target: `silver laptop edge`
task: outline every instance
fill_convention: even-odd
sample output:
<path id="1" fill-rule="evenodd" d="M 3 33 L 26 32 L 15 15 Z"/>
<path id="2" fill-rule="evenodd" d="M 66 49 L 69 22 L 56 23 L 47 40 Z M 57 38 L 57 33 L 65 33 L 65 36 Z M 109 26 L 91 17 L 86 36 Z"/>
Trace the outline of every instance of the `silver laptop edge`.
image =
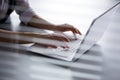
<path id="1" fill-rule="evenodd" d="M 114 9 L 116 10 L 116 9 L 120 3 L 119 1 L 118 3 L 111 8 L 106 11 L 102 14 L 93 20 L 87 32 L 84 37 L 84 38 L 81 43 L 80 46 L 77 51 L 75 56 L 72 61 L 76 62 L 74 61 L 76 61 L 87 51 L 95 44 L 96 44 L 97 41 L 101 38 L 109 24 L 111 15 L 115 12 Z M 103 26 L 98 25 L 101 24 L 96 22 L 98 21 L 99 23 L 99 20 L 105 21 L 106 19 L 105 18 L 107 17 L 107 22 L 109 23 L 102 24 Z M 95 37 L 91 38 L 91 35 L 97 35 Z M 94 30 L 98 30 L 99 28 L 100 32 Z M 101 26 L 101 30 L 100 28 Z"/>

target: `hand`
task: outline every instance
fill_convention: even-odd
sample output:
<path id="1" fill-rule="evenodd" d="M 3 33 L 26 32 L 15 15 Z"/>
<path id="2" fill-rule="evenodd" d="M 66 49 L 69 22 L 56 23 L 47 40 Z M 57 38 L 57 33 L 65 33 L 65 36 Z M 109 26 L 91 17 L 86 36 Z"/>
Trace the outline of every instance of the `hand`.
<path id="1" fill-rule="evenodd" d="M 57 25 L 56 30 L 59 31 L 63 32 L 68 31 L 72 31 L 73 34 L 80 34 L 81 36 L 81 32 L 76 28 L 71 25 L 67 24 L 63 24 L 61 25 Z"/>
<path id="2" fill-rule="evenodd" d="M 55 31 L 65 32 L 66 31 L 73 31 L 71 32 L 75 35 L 73 36 L 76 36 L 76 34 L 80 34 L 81 35 L 80 31 L 76 28 L 71 25 L 67 24 L 57 25 L 52 24 L 49 22 L 36 15 L 34 15 L 31 20 L 32 21 L 29 21 L 28 25 L 32 26 L 37 28 L 50 30 Z M 35 20 L 37 20 L 38 23 L 37 24 Z"/>
<path id="3" fill-rule="evenodd" d="M 74 37 L 75 41 L 77 38 L 76 34 L 82 35 L 81 34 L 81 32 L 76 28 L 71 25 L 67 24 L 63 24 L 61 25 L 57 25 L 56 27 L 56 31 L 62 32 L 71 31 L 72 31 L 72 34 L 73 32 L 75 39 Z M 63 35 L 65 35 L 64 33 Z"/>
<path id="4" fill-rule="evenodd" d="M 63 48 L 69 48 L 69 46 L 67 46 L 66 42 L 69 42 L 70 40 L 65 36 L 64 35 L 59 35 L 59 34 L 41 34 L 39 35 L 39 38 L 48 40 L 45 42 L 44 43 L 37 43 L 37 45 L 43 46 L 43 47 L 52 47 L 52 48 L 57 48 L 59 46 Z M 55 39 L 56 41 L 60 41 L 60 43 L 59 44 L 52 44 L 52 42 L 55 43 Z M 50 40 L 54 40 L 52 42 L 50 42 Z M 49 41 L 47 42 L 47 41 Z"/>
<path id="5" fill-rule="evenodd" d="M 41 33 L 34 33 L 24 32 L 24 34 L 22 33 L 21 35 L 31 38 L 33 38 L 33 41 L 32 42 L 37 44 L 38 45 L 45 47 L 48 47 L 57 48 L 58 46 L 64 48 L 69 48 L 66 43 L 67 42 L 69 42 L 69 40 L 66 36 L 57 34 L 53 34 L 43 33 L 45 34 Z M 55 44 L 55 41 L 59 41 L 58 44 Z M 54 41 L 51 41 L 52 40 Z"/>
<path id="6" fill-rule="evenodd" d="M 63 41 L 63 44 L 59 45 L 64 48 L 68 48 L 70 47 L 66 45 L 65 42 L 67 42 L 71 41 L 67 36 L 63 34 L 64 35 L 58 34 L 54 33 L 56 34 L 46 34 L 40 37 L 43 38 L 55 40 Z M 75 39 L 78 39 L 76 38 L 76 34 L 82 35 L 81 34 L 81 33 L 76 27 L 75 29 L 72 25 L 66 24 L 62 24 L 64 25 L 57 25 L 55 31 L 65 32 L 66 31 L 72 31 L 73 35 L 74 33 Z M 46 44 L 39 44 L 43 46 L 56 48 L 58 47 L 56 45 Z M 62 45 L 65 44 L 64 46 Z"/>

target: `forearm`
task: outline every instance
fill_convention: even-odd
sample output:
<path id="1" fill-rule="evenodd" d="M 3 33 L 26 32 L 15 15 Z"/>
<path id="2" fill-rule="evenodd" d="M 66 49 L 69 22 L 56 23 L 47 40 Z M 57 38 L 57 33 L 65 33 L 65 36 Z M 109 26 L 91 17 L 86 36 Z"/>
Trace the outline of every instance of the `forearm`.
<path id="1" fill-rule="evenodd" d="M 36 15 L 32 17 L 32 19 L 28 22 L 28 26 L 29 25 L 33 27 L 43 29 L 52 30 L 56 30 L 57 27 L 55 27 L 57 26 L 43 19 Z"/>
<path id="2" fill-rule="evenodd" d="M 0 42 L 14 43 L 24 44 L 28 43 L 32 43 L 32 41 L 25 40 L 21 38 L 20 39 L 20 36 L 25 35 L 23 33 L 15 32 L 5 30 L 1 30 L 0 28 Z M 18 35 L 19 37 L 19 38 L 16 38 Z"/>
<path id="3" fill-rule="evenodd" d="M 42 39 L 40 38 L 45 39 L 52 39 L 53 40 L 55 36 L 49 34 L 49 35 L 44 33 L 40 33 L 26 32 L 15 32 L 3 30 L 0 29 L 0 42 L 4 42 L 15 43 L 23 44 L 30 43 L 35 43 L 39 44 L 40 43 L 33 40 L 36 39 Z M 57 37 L 57 36 L 56 35 L 56 37 Z M 59 40 L 59 39 L 58 38 L 58 40 Z"/>

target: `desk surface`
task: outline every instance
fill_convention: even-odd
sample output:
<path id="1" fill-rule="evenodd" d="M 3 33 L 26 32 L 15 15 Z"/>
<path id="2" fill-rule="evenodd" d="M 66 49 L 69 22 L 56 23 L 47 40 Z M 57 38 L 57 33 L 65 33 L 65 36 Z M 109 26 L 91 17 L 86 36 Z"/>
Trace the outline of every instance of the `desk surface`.
<path id="1" fill-rule="evenodd" d="M 62 79 L 69 80 L 100 80 L 101 76 L 103 60 L 102 58 L 103 58 L 100 47 L 101 46 L 95 45 L 91 50 L 86 53 L 76 62 L 71 62 L 63 61 L 46 57 L 29 52 L 25 51 L 18 50 L 14 49 L 0 48 L 0 76 L 1 80 L 15 80 L 13 79 L 22 80 L 20 79 L 25 80 L 50 80 L 64 80 Z M 15 45 L 15 47 L 19 47 L 20 49 L 20 46 Z"/>

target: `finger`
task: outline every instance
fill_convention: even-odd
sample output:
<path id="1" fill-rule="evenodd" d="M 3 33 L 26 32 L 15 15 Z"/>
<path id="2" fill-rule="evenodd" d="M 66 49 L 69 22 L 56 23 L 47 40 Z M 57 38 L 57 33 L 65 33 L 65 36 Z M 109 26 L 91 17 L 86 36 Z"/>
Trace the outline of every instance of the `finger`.
<path id="1" fill-rule="evenodd" d="M 71 41 L 69 37 L 62 32 L 58 31 L 55 31 L 55 33 L 66 38 L 69 43 Z"/>
<path id="2" fill-rule="evenodd" d="M 69 41 L 69 42 L 73 40 L 76 40 L 77 38 L 75 29 L 74 31 L 72 27 L 72 29 L 68 28 L 70 29 L 67 29 L 67 31 L 72 31 L 74 38 L 74 39 L 69 36 L 68 36 L 62 32 L 58 31 L 55 31 L 55 33 L 59 33 L 58 34 L 63 36 L 67 38 Z"/>
<path id="3" fill-rule="evenodd" d="M 66 42 L 67 42 L 71 41 L 67 38 L 60 36 L 62 37 L 55 36 L 53 37 L 55 41 L 56 40 Z"/>
<path id="4" fill-rule="evenodd" d="M 47 48 L 55 48 L 59 47 L 59 46 L 51 44 L 38 43 L 35 44 L 35 45 Z M 69 48 L 69 46 L 65 45 L 60 45 L 60 47 L 65 48 Z"/>
<path id="5" fill-rule="evenodd" d="M 73 33 L 80 34 L 81 36 L 81 32 L 76 28 L 71 25 L 67 24 L 63 24 L 63 26 L 65 26 L 63 31 L 72 31 Z"/>
<path id="6" fill-rule="evenodd" d="M 47 48 L 49 47 L 53 48 L 57 48 L 57 46 L 55 45 L 49 44 L 37 43 L 35 45 Z"/>
<path id="7" fill-rule="evenodd" d="M 69 42 L 69 39 L 67 37 L 55 34 L 46 34 L 48 35 L 43 35 L 39 37 L 41 38 L 48 39 L 61 41 Z"/>
<path id="8" fill-rule="evenodd" d="M 70 41 L 70 40 L 64 36 L 56 35 L 50 34 L 52 35 L 44 35 L 44 39 L 48 39 L 49 42 L 49 39 L 54 40 L 58 40 L 63 42 L 58 44 L 54 44 L 47 42 L 49 43 L 45 42 L 47 43 L 39 43 L 41 46 L 46 47 L 51 47 L 55 48 L 59 46 L 63 48 L 68 48 L 67 43 L 65 43 Z"/>
<path id="9" fill-rule="evenodd" d="M 82 35 L 80 31 L 76 28 L 72 29 L 71 30 L 74 35 L 76 39 L 77 38 L 76 34 Z"/>
<path id="10" fill-rule="evenodd" d="M 60 35 L 54 35 L 48 38 L 50 39 L 62 41 L 69 42 L 70 41 L 65 35 L 61 34 L 62 35 L 58 34 Z"/>
<path id="11" fill-rule="evenodd" d="M 76 32 L 81 35 L 82 35 L 80 31 L 77 29 L 76 28 Z"/>
<path id="12" fill-rule="evenodd" d="M 73 27 L 72 31 L 74 32 L 72 33 L 80 34 L 81 36 L 81 33 L 78 29 Z"/>
<path id="13" fill-rule="evenodd" d="M 59 47 L 66 48 L 71 48 L 68 46 L 61 46 Z"/>
<path id="14" fill-rule="evenodd" d="M 72 31 L 74 38 L 73 40 L 77 40 L 77 34 L 82 35 L 80 33 L 76 31 Z"/>
<path id="15" fill-rule="evenodd" d="M 60 47 L 65 48 L 69 48 L 69 47 L 65 41 L 63 41 L 63 44 L 60 44 Z"/>

